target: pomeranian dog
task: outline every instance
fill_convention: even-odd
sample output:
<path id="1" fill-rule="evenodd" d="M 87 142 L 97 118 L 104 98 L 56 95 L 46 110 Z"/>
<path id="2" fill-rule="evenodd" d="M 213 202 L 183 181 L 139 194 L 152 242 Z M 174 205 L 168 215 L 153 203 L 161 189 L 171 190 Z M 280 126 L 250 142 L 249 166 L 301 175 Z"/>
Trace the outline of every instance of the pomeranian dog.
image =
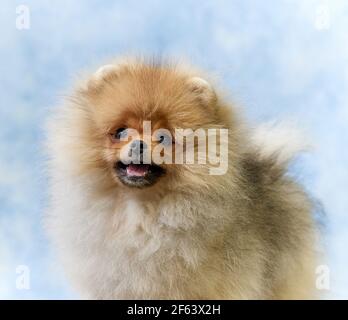
<path id="1" fill-rule="evenodd" d="M 140 59 L 128 59 L 104 66 L 80 84 L 65 104 L 49 119 L 47 144 L 49 149 L 50 205 L 47 220 L 48 228 L 68 277 L 82 298 L 93 299 L 282 299 L 313 298 L 315 293 L 316 241 L 317 234 L 310 199 L 303 190 L 287 173 L 287 165 L 300 147 L 281 127 L 262 126 L 257 129 L 248 128 L 241 119 L 235 106 L 226 102 L 208 77 L 190 67 Z"/>

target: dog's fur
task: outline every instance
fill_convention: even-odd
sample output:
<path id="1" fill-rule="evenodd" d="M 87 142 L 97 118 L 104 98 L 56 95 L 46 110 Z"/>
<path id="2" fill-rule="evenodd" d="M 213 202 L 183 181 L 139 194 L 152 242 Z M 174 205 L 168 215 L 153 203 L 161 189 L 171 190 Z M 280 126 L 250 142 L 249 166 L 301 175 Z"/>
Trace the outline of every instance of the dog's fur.
<path id="1" fill-rule="evenodd" d="M 246 128 L 233 105 L 226 104 L 207 81 L 201 80 L 201 74 L 186 67 L 132 60 L 115 64 L 101 69 L 78 88 L 70 99 L 50 119 L 48 129 L 49 164 L 51 205 L 48 216 L 48 228 L 58 249 L 68 276 L 83 298 L 104 299 L 260 299 L 311 298 L 314 294 L 315 255 L 316 228 L 311 214 L 312 206 L 308 197 L 300 186 L 286 174 L 287 165 L 298 149 L 287 143 L 287 134 L 272 135 L 269 128 L 264 127 L 259 131 Z M 120 155 L 110 145 L 109 132 L 127 120 L 135 127 L 144 119 L 165 127 L 196 128 L 229 128 L 229 168 L 225 175 L 208 175 L 208 165 L 197 164 L 167 165 L 167 174 L 152 186 L 139 189 L 125 186 L 115 177 L 113 165 Z"/>

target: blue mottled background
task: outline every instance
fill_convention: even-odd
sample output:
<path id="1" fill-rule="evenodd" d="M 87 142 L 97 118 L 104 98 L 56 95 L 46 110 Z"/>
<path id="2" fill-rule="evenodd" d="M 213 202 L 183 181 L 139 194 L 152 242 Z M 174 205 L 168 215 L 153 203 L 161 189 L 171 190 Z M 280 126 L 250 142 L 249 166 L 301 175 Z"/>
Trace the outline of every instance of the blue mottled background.
<path id="1" fill-rule="evenodd" d="M 283 0 L 197 1 L 95 1 L 54 0 L 50 1 L 19 1 L 2 0 L 0 6 L 0 267 L 0 298 L 74 298 L 56 262 L 43 231 L 40 220 L 45 206 L 46 179 L 44 174 L 42 144 L 43 136 L 42 123 L 54 105 L 60 102 L 60 96 L 72 83 L 77 72 L 95 65 L 108 58 L 126 53 L 158 54 L 185 57 L 217 75 L 244 108 L 246 115 L 252 123 L 266 120 L 291 119 L 306 130 L 316 146 L 312 153 L 302 157 L 291 168 L 315 198 L 320 199 L 327 213 L 326 242 L 332 287 L 325 294 L 330 298 L 348 298 L 348 216 L 348 197 L 347 193 L 348 173 L 347 129 L 348 125 L 348 1 Z M 30 290 L 16 290 L 16 269 L 21 264 L 30 268 Z M 30 29 L 16 29 L 16 7 L 22 4 L 30 9 Z"/>

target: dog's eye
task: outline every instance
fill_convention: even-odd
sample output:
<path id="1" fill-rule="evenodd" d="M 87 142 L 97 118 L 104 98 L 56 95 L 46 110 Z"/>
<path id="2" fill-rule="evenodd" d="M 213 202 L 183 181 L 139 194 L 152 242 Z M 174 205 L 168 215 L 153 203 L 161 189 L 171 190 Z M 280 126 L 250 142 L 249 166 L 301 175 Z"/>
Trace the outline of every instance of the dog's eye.
<path id="1" fill-rule="evenodd" d="M 173 143 L 172 139 L 173 140 L 171 135 L 170 135 L 162 132 L 158 134 L 157 139 L 159 143 L 163 145 L 167 145 L 167 146 L 172 144 Z"/>
<path id="2" fill-rule="evenodd" d="M 127 138 L 127 129 L 125 128 L 121 128 L 117 129 L 115 133 L 112 134 L 112 138 L 116 140 L 119 140 Z"/>

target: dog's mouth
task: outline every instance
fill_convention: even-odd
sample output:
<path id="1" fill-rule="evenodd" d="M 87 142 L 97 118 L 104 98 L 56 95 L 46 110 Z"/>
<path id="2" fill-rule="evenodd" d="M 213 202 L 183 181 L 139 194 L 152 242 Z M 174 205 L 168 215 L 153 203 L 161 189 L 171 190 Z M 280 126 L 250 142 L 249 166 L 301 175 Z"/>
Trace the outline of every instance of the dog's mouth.
<path id="1" fill-rule="evenodd" d="M 157 182 L 158 179 L 165 174 L 165 169 L 158 165 L 152 164 L 133 164 L 135 163 L 125 164 L 119 160 L 115 165 L 115 169 L 117 176 L 122 183 L 128 186 L 133 187 L 141 188 L 152 185 Z"/>

